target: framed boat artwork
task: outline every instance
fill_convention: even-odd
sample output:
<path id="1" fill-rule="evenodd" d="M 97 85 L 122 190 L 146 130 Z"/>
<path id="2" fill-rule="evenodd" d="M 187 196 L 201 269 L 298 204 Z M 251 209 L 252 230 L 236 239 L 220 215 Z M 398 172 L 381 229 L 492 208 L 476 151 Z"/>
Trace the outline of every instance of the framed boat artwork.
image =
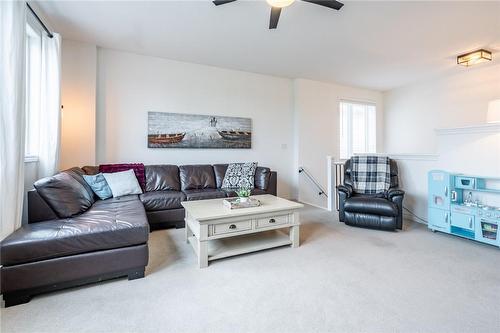
<path id="1" fill-rule="evenodd" d="M 189 148 L 250 149 L 252 138 L 252 119 L 248 118 L 221 116 L 189 114 L 157 112 L 148 112 L 148 148 Z"/>

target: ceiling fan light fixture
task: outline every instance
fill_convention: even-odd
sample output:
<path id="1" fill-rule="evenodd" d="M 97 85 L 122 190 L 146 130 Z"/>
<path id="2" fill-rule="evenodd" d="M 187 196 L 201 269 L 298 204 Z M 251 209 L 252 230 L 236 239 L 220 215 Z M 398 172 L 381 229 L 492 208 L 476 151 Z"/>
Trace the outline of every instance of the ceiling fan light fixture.
<path id="1" fill-rule="evenodd" d="M 277 28 L 282 9 L 291 5 L 296 1 L 294 0 L 265 0 L 271 7 L 271 11 L 269 23 L 269 29 L 275 29 Z M 310 3 L 335 10 L 340 10 L 344 4 L 336 0 L 323 0 L 319 1 L 315 0 L 303 0 L 301 1 Z M 216 6 L 218 6 L 238 1 L 236 0 L 215 0 L 211 2 Z"/>
<path id="2" fill-rule="evenodd" d="M 266 0 L 269 5 L 275 8 L 284 8 L 289 6 L 296 0 Z"/>

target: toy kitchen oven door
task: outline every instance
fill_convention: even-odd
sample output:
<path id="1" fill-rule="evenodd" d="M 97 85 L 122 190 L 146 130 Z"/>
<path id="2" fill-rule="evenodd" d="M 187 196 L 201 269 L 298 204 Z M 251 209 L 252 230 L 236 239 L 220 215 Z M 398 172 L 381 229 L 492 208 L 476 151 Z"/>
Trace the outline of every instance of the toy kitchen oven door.
<path id="1" fill-rule="evenodd" d="M 476 240 L 494 245 L 500 246 L 499 234 L 500 214 L 500 209 L 493 207 L 486 207 L 482 208 L 478 208 L 478 214 L 479 222 L 476 226 Z"/>

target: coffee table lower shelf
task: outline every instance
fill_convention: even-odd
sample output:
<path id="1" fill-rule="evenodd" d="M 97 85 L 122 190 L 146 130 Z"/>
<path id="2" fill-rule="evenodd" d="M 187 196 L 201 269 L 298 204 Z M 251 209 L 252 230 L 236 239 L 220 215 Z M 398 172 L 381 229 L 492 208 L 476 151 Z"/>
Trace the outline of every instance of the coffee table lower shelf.
<path id="1" fill-rule="evenodd" d="M 292 244 L 289 234 L 279 229 L 277 230 L 273 230 L 219 239 L 209 240 L 208 243 L 208 261 L 211 261 L 237 255 L 283 246 L 290 245 Z M 195 236 L 191 236 L 187 238 L 198 256 L 198 244 Z"/>

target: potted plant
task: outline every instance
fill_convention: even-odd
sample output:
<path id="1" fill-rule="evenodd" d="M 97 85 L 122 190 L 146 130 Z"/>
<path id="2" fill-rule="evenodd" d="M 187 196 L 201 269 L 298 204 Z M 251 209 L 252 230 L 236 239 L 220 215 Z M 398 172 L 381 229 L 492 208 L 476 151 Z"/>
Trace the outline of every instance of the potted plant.
<path id="1" fill-rule="evenodd" d="M 240 187 L 236 192 L 237 196 L 238 195 L 240 202 L 247 202 L 249 199 L 250 194 L 251 196 L 251 189 L 247 187 Z"/>

